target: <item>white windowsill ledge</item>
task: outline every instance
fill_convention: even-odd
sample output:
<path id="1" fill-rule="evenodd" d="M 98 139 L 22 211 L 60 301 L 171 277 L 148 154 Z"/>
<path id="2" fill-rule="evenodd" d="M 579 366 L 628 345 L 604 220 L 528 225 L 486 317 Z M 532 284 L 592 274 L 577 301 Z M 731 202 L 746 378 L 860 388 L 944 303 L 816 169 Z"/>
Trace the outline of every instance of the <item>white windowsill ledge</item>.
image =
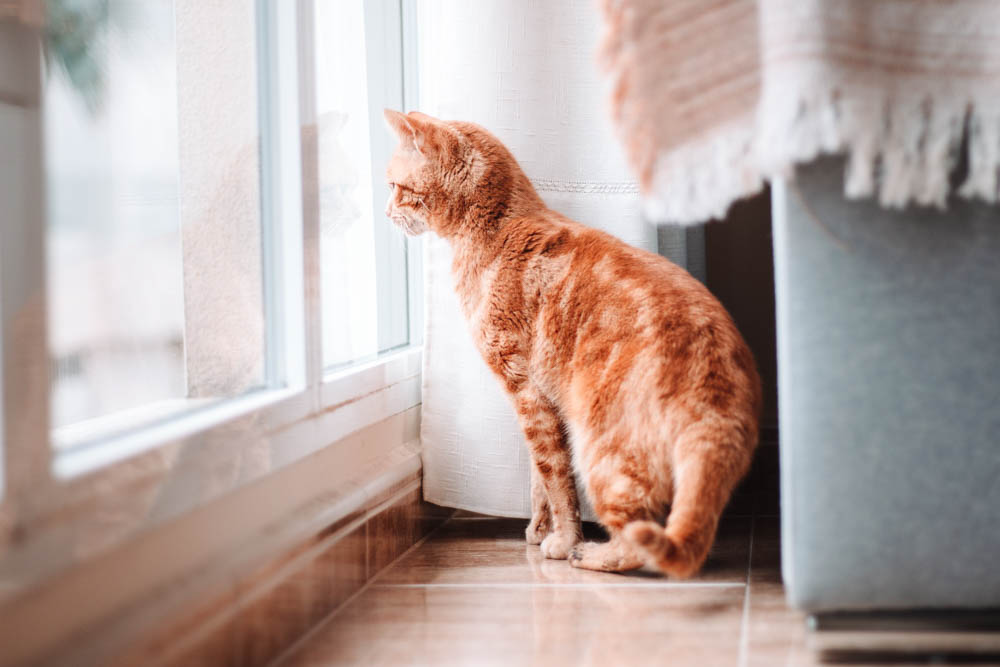
<path id="1" fill-rule="evenodd" d="M 409 388 L 400 386 L 420 375 L 422 347 L 409 347 L 380 356 L 369 362 L 344 369 L 326 376 L 319 387 L 316 407 L 312 407 L 307 390 L 299 388 L 254 391 L 233 399 L 180 399 L 161 401 L 52 430 L 53 464 L 54 475 L 61 479 L 77 477 L 159 446 L 194 437 L 233 420 L 256 413 L 263 415 L 262 426 L 267 432 L 312 419 L 320 419 L 334 430 L 333 437 L 338 437 L 399 411 L 399 407 L 375 400 L 380 392 L 398 393 Z M 299 457 L 292 453 L 276 457 L 285 460 Z M 338 420 L 331 419 L 340 411 Z"/>
<path id="2" fill-rule="evenodd" d="M 420 347 L 395 353 L 306 390 L 264 391 L 201 409 L 157 425 L 53 454 L 52 466 L 61 483 L 46 488 L 30 511 L 17 518 L 28 527 L 18 545 L 0 561 L 0 600 L 11 599 L 60 572 L 106 554 L 185 515 L 196 516 L 208 505 L 231 495 L 284 477 L 284 471 L 314 454 L 338 462 L 321 472 L 330 488 L 338 486 L 334 474 L 359 475 L 361 461 L 401 442 L 416 442 L 419 438 L 421 390 Z M 115 525 L 95 524 L 82 534 L 74 527 L 96 507 L 147 508 L 140 512 L 115 513 Z M 81 548 L 50 549 L 52 544 L 75 544 L 77 538 L 85 540 Z M 318 396 L 324 394 L 338 402 L 322 406 Z"/>
<path id="3" fill-rule="evenodd" d="M 64 479 L 79 476 L 162 445 L 187 438 L 239 417 L 270 407 L 288 405 L 303 393 L 303 389 L 258 390 L 235 399 L 182 399 L 158 402 L 56 429 L 52 431 L 53 471 L 57 478 Z"/>

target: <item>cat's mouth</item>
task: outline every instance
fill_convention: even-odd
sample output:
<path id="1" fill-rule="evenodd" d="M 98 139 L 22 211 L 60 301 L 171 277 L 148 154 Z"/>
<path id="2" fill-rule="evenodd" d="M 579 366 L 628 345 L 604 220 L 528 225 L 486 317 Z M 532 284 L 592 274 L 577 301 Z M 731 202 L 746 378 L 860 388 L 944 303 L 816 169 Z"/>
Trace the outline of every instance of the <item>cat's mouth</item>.
<path id="1" fill-rule="evenodd" d="M 391 219 L 394 223 L 403 228 L 404 232 L 410 236 L 417 236 L 421 234 L 425 231 L 425 225 L 421 222 L 410 218 L 401 214 L 397 213 L 390 216 Z"/>

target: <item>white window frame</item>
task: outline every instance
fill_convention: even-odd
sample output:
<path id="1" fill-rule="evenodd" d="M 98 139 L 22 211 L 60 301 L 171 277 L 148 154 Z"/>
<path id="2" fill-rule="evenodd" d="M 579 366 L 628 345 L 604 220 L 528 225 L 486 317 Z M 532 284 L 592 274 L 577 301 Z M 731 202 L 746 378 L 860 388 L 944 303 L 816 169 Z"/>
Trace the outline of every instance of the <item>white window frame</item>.
<path id="1" fill-rule="evenodd" d="M 0 556 L 0 604 L 78 561 L 74 526 L 89 518 L 97 504 L 125 506 L 151 490 L 171 485 L 194 491 L 116 535 L 87 558 L 101 554 L 168 521 L 272 474 L 313 453 L 337 447 L 355 433 L 393 419 L 405 424 L 401 437 L 413 438 L 415 420 L 409 417 L 420 407 L 420 244 L 408 244 L 410 345 L 370 362 L 330 374 L 322 368 L 319 259 L 319 227 L 312 1 L 257 0 L 263 230 L 268 388 L 179 416 L 175 419 L 62 452 L 52 449 L 50 439 L 44 226 L 38 43 L 24 27 L 18 63 L 30 71 L 20 73 L 27 84 L 16 108 L 0 96 L 0 113 L 18 117 L 20 146 L 0 166 L 0 197 L 13 203 L 2 221 L 3 242 L 0 249 L 3 372 L 2 469 L 7 477 L 0 487 L 0 517 L 9 517 L 8 551 Z M 385 106 L 404 106 L 402 53 L 415 53 L 410 0 L 377 0 L 387 36 L 395 29 L 402 43 L 384 68 L 385 76 L 395 77 L 396 99 L 388 85 Z M 267 466 L 219 483 L 218 467 L 242 455 L 248 434 L 257 440 L 266 454 Z M 342 465 L 356 465 L 357 454 L 342 447 Z M 368 443 L 370 456 L 399 443 Z M 383 128 L 380 106 L 376 128 Z"/>
<path id="2" fill-rule="evenodd" d="M 400 23 L 402 31 L 402 104 L 400 108 L 408 111 L 420 109 L 417 34 L 417 0 L 402 0 Z M 409 302 L 410 346 L 419 346 L 423 344 L 424 318 L 423 262 L 424 248 L 421 237 L 406 237 Z"/>

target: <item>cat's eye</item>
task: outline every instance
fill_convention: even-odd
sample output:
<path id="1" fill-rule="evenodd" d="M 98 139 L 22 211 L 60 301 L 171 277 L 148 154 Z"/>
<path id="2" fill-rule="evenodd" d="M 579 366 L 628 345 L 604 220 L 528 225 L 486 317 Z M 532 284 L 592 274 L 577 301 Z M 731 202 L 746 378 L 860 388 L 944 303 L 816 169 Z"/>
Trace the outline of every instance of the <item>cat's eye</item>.
<path id="1" fill-rule="evenodd" d="M 396 184 L 393 182 L 389 182 L 388 185 L 390 191 L 395 191 L 396 187 Z"/>

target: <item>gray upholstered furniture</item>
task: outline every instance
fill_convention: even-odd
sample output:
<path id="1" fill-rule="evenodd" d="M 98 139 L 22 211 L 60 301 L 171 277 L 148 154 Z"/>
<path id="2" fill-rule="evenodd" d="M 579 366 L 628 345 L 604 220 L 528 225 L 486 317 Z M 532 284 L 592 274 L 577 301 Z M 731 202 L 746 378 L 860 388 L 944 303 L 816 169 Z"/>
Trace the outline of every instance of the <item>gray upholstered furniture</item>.
<path id="1" fill-rule="evenodd" d="M 799 170 L 796 181 L 774 189 L 774 241 L 777 300 L 784 582 L 791 604 L 810 613 L 848 610 L 1000 607 L 1000 208 L 955 199 L 944 212 L 932 209 L 885 210 L 874 203 L 846 201 L 842 194 L 842 161 L 827 158 Z"/>

